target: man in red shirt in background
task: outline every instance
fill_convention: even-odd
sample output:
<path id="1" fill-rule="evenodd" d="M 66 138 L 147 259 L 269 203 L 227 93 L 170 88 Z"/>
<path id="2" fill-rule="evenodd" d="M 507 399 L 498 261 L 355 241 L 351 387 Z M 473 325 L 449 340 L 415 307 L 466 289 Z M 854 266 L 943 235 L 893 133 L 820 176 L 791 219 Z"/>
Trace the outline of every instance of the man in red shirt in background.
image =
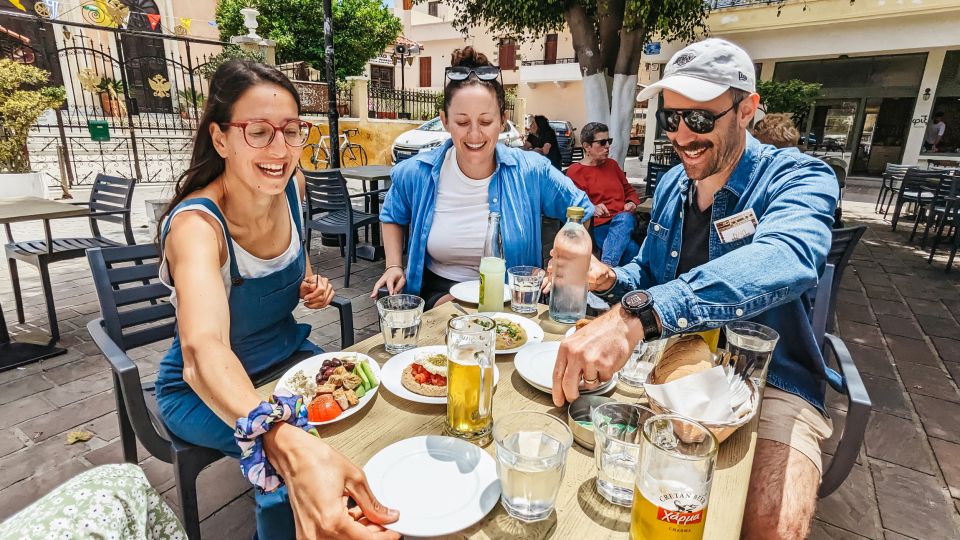
<path id="1" fill-rule="evenodd" d="M 628 181 L 624 172 L 615 160 L 608 159 L 610 146 L 609 129 L 604 123 L 590 122 L 584 126 L 581 132 L 581 141 L 584 151 L 584 159 L 570 166 L 567 173 L 577 187 L 586 193 L 595 207 L 591 231 L 595 245 L 601 248 L 601 261 L 610 266 L 623 266 L 638 254 L 640 247 L 631 237 L 636 224 L 635 211 L 640 201 L 638 195 Z"/>

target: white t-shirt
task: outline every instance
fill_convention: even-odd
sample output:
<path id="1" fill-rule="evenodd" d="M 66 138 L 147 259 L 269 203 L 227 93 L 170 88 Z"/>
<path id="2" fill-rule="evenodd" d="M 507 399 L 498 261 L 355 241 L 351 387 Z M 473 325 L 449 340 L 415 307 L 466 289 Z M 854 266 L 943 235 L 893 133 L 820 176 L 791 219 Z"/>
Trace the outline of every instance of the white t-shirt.
<path id="1" fill-rule="evenodd" d="M 458 282 L 479 279 L 479 267 L 483 252 L 489 209 L 488 187 L 492 176 L 481 180 L 470 179 L 461 170 L 456 160 L 455 148 L 451 147 L 447 152 L 441 169 L 436 204 L 430 232 L 427 240 L 428 268 L 437 275 Z"/>
<path id="2" fill-rule="evenodd" d="M 286 267 L 297 259 L 300 251 L 300 242 L 294 221 L 294 215 L 299 216 L 297 219 L 302 221 L 302 207 L 299 191 L 299 184 L 295 181 L 297 193 L 297 208 L 291 211 L 287 205 L 291 220 L 290 227 L 291 231 L 289 244 L 286 250 L 278 256 L 271 259 L 262 259 L 255 256 L 231 239 L 239 273 L 243 278 L 256 278 L 263 277 Z M 161 262 L 159 270 L 159 280 L 171 290 L 170 301 L 173 306 L 177 308 L 176 292 L 172 282 L 166 258 L 164 257 Z M 227 259 L 220 269 L 221 278 L 228 297 L 232 287 L 232 282 L 230 274 L 229 250 Z M 165 219 L 164 224 L 182 211 L 201 211 L 217 219 L 215 214 L 203 206 L 196 204 L 183 206 Z M 226 234 L 221 227 L 221 231 L 226 240 Z M 285 202 L 288 198 L 283 194 Z"/>
<path id="3" fill-rule="evenodd" d="M 938 137 L 942 137 L 944 135 L 946 127 L 944 121 L 939 121 L 939 122 L 928 125 L 926 131 L 925 142 L 928 144 L 934 144 Z"/>

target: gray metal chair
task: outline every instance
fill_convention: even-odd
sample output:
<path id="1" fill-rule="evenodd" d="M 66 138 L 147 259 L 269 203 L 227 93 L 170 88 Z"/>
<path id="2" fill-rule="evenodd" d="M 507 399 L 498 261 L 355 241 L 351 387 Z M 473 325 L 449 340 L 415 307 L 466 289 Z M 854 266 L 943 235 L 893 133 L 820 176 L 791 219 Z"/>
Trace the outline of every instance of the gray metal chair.
<path id="1" fill-rule="evenodd" d="M 890 205 L 898 195 L 904 175 L 913 166 L 887 163 L 882 176 L 881 188 L 878 194 L 878 198 L 875 207 L 876 212 L 886 215 Z"/>
<path id="2" fill-rule="evenodd" d="M 176 325 L 174 307 L 168 302 L 169 290 L 158 279 L 158 247 L 154 244 L 89 249 L 87 253 L 102 315 L 87 325 L 88 332 L 112 368 L 114 388 L 124 461 L 137 464 L 137 440 L 156 458 L 174 465 L 179 505 L 183 522 L 189 537 L 194 540 L 200 539 L 200 518 L 197 503 L 196 478 L 206 466 L 225 456 L 219 451 L 190 444 L 173 435 L 165 426 L 158 409 L 153 384 L 142 385 L 138 368 L 126 351 L 173 337 Z M 352 304 L 349 300 L 335 297 L 333 303 L 341 314 L 341 344 L 344 348 L 354 344 Z M 311 353 L 298 353 L 269 373 L 258 374 L 253 383 L 258 386 L 278 377 L 292 364 L 307 357 Z"/>
<path id="3" fill-rule="evenodd" d="M 379 216 L 361 211 L 353 208 L 351 199 L 372 197 L 387 191 L 387 189 L 375 190 L 354 195 L 348 193 L 345 180 L 338 170 L 308 171 L 304 170 L 307 194 L 306 221 L 306 244 L 309 249 L 313 229 L 324 234 L 336 235 L 340 238 L 345 238 L 346 246 L 344 276 L 344 287 L 349 287 L 351 263 L 356 260 L 356 231 L 369 226 L 379 226 Z M 343 255 L 343 245 L 340 251 Z"/>
<path id="4" fill-rule="evenodd" d="M 830 301 L 826 328 L 826 332 L 833 332 L 836 309 L 837 298 L 843 274 L 856 247 L 866 230 L 866 226 L 832 229 L 832 241 L 830 250 L 827 257 L 827 263 L 833 265 L 834 269 L 832 276 Z"/>
<path id="5" fill-rule="evenodd" d="M 831 313 L 832 299 L 835 295 L 832 286 L 817 286 L 812 319 L 815 335 L 826 359 L 833 358 L 841 380 L 838 385 L 831 380 L 830 385 L 832 389 L 847 396 L 847 412 L 842 428 L 842 433 L 836 450 L 828 465 L 825 465 L 818 493 L 820 499 L 829 496 L 843 483 L 856 461 L 862 444 L 872 408 L 871 400 L 854 361 L 842 339 L 826 331 Z M 835 269 L 832 264 L 827 264 L 821 279 L 822 284 L 834 283 Z"/>
<path id="6" fill-rule="evenodd" d="M 24 324 L 25 317 L 17 264 L 18 260 L 38 267 L 45 299 L 52 342 L 59 340 L 59 328 L 48 268 L 50 263 L 83 257 L 87 248 L 117 246 L 124 245 L 106 237 L 100 232 L 99 221 L 121 224 L 127 245 L 135 244 L 131 224 L 130 212 L 135 180 L 98 174 L 93 185 L 89 203 L 74 203 L 88 206 L 92 213 L 88 214 L 92 237 L 52 239 L 49 222 L 45 222 L 45 239 L 15 242 L 10 224 L 4 224 L 8 242 L 5 246 L 5 252 L 9 267 L 15 298 L 18 321 Z"/>

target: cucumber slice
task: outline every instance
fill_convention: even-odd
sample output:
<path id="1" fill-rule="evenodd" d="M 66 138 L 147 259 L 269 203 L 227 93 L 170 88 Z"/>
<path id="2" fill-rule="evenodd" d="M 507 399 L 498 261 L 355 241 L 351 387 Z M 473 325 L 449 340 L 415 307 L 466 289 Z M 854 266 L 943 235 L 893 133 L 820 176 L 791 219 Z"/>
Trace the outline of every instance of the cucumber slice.
<path id="1" fill-rule="evenodd" d="M 365 372 L 361 367 L 361 363 L 358 363 L 355 367 L 354 373 L 361 378 L 361 384 L 365 391 L 370 390 L 373 386 L 370 381 L 367 377 Z"/>
<path id="2" fill-rule="evenodd" d="M 355 394 L 358 398 L 362 398 L 366 393 L 366 391 L 362 385 L 358 386 L 353 390 Z"/>
<path id="3" fill-rule="evenodd" d="M 365 359 L 359 364 L 362 369 L 366 375 L 373 387 L 378 386 L 379 382 L 374 374 L 367 361 Z"/>

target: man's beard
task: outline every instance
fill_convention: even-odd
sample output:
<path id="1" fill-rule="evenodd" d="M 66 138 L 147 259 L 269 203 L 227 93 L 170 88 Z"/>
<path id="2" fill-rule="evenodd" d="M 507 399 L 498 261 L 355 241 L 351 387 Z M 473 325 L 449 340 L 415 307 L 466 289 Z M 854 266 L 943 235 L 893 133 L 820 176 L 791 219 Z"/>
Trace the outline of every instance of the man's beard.
<path id="1" fill-rule="evenodd" d="M 680 146 L 675 142 L 671 143 L 680 158 L 688 177 L 693 180 L 702 180 L 717 174 L 729 166 L 734 156 L 731 155 L 736 147 L 735 141 L 737 136 L 736 126 L 731 125 L 726 134 L 719 138 L 719 144 L 715 144 L 711 141 L 703 141 L 697 140 L 685 146 Z M 693 170 L 684 159 L 683 151 L 694 151 L 704 149 L 704 154 L 709 158 L 702 164 L 698 164 Z"/>

